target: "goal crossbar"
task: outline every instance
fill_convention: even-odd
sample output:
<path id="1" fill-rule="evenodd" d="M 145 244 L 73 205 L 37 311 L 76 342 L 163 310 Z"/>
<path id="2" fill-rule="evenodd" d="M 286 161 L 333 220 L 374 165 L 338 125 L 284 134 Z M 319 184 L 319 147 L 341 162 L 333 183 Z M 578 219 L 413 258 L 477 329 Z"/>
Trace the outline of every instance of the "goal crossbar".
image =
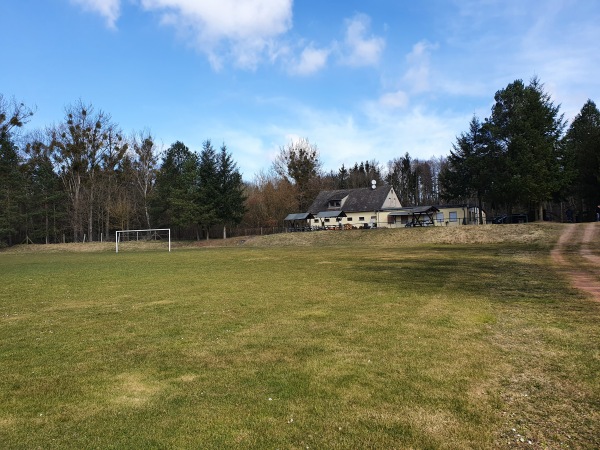
<path id="1" fill-rule="evenodd" d="M 137 230 L 120 230 L 116 231 L 115 240 L 116 249 L 116 253 L 120 252 L 119 251 L 119 240 L 120 235 L 127 233 L 138 233 L 145 232 L 143 233 L 160 232 L 168 232 L 168 251 L 171 251 L 171 229 L 139 229 Z"/>

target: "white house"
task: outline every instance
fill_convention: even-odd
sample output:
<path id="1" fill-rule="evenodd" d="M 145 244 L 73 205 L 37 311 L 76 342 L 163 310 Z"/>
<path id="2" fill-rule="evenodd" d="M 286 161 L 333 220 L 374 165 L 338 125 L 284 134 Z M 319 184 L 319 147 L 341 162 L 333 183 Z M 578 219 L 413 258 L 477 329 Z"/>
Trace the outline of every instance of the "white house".
<path id="1" fill-rule="evenodd" d="M 479 210 L 476 206 L 464 205 L 424 206 L 402 207 L 398 198 L 392 186 L 385 185 L 380 187 L 321 191 L 309 208 L 307 212 L 288 215 L 285 220 L 291 230 L 357 228 L 395 228 L 417 226 L 451 226 L 479 224 Z M 486 218 L 482 211 L 484 223 Z"/>
<path id="2" fill-rule="evenodd" d="M 307 211 L 314 216 L 311 222 L 314 227 L 335 228 L 333 227 L 356 228 L 388 227 L 388 211 L 402 207 L 393 187 L 387 185 L 373 188 L 344 189 L 320 192 Z"/>

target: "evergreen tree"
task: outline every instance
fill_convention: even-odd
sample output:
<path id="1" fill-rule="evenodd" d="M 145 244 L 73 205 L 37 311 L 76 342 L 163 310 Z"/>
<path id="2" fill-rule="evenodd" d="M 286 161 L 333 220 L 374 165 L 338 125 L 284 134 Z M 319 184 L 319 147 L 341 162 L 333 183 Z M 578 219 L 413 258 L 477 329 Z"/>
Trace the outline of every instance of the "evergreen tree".
<path id="1" fill-rule="evenodd" d="M 21 159 L 19 156 L 16 145 L 12 142 L 8 133 L 0 132 L 0 247 L 4 245 L 10 246 L 14 244 L 15 240 L 18 236 L 23 219 L 21 208 L 26 199 L 25 181 L 21 169 Z"/>
<path id="2" fill-rule="evenodd" d="M 27 152 L 29 157 L 25 165 L 25 171 L 28 189 L 27 197 L 28 237 L 36 242 L 53 243 L 60 242 L 60 234 L 65 225 L 66 211 L 64 205 L 66 200 L 60 179 L 54 170 L 54 166 L 50 158 L 47 147 L 38 140 L 27 144 Z"/>
<path id="3" fill-rule="evenodd" d="M 162 226 L 177 226 L 181 228 L 192 226 L 198 223 L 198 162 L 197 156 L 190 151 L 182 142 L 178 141 L 171 145 L 164 156 L 162 164 L 157 175 L 155 190 L 151 202 L 154 220 Z"/>
<path id="4" fill-rule="evenodd" d="M 475 115 L 469 125 L 469 132 L 460 134 L 450 153 L 446 165 L 440 175 L 444 200 L 457 200 L 468 202 L 470 198 L 475 198 L 479 207 L 481 224 L 483 222 L 482 213 L 484 195 L 488 193 L 495 173 L 498 168 L 493 164 L 490 152 L 489 138 L 484 127 Z"/>
<path id="5" fill-rule="evenodd" d="M 15 240 L 19 235 L 24 218 L 22 212 L 26 199 L 26 187 L 25 180 L 22 170 L 22 159 L 14 140 L 14 130 L 22 127 L 34 113 L 22 103 L 8 102 L 0 93 L 0 245 L 13 245 Z"/>
<path id="6" fill-rule="evenodd" d="M 542 220 L 543 202 L 551 200 L 554 193 L 560 189 L 562 182 L 559 162 L 560 150 L 560 138 L 565 126 L 563 117 L 559 112 L 559 107 L 554 105 L 538 79 L 534 78 L 527 87 L 519 79 L 496 93 L 491 116 L 487 122 L 493 142 L 502 161 L 498 161 L 504 169 L 501 177 L 496 177 L 495 181 L 501 185 L 510 211 L 512 204 L 534 205 L 538 212 L 538 219 Z"/>
<path id="7" fill-rule="evenodd" d="M 206 234 L 206 239 L 209 239 L 209 232 L 211 227 L 219 221 L 219 206 L 221 203 L 219 187 L 218 166 L 217 155 L 212 145 L 210 140 L 206 140 L 203 145 L 199 158 L 198 169 L 198 195 L 197 199 L 198 211 L 198 223 L 201 229 L 205 230 Z"/>
<path id="8" fill-rule="evenodd" d="M 241 222 L 246 211 L 245 202 L 247 198 L 244 193 L 244 186 L 241 175 L 238 170 L 236 165 L 228 151 L 224 143 L 219 150 L 217 174 L 218 181 L 218 194 L 217 217 L 219 222 L 223 224 L 223 237 L 226 238 L 226 226 L 229 224 L 237 225 Z"/>
<path id="9" fill-rule="evenodd" d="M 349 170 L 347 184 L 349 188 L 360 188 L 371 187 L 373 179 L 377 185 L 381 185 L 383 181 L 378 162 L 374 160 L 357 163 Z"/>
<path id="10" fill-rule="evenodd" d="M 388 163 L 388 173 L 387 180 L 388 184 L 391 184 L 397 194 L 402 205 L 406 206 L 417 205 L 416 200 L 414 195 L 416 191 L 416 175 L 413 169 L 413 160 L 407 151 L 403 157 L 397 158 Z"/>
<path id="11" fill-rule="evenodd" d="M 349 173 L 344 164 L 342 164 L 342 165 L 338 172 L 337 177 L 337 188 L 340 189 L 345 189 L 348 187 L 348 183 Z"/>
<path id="12" fill-rule="evenodd" d="M 565 140 L 566 151 L 569 162 L 568 166 L 571 177 L 573 193 L 580 199 L 584 210 L 593 211 L 600 201 L 600 112 L 593 101 L 588 100 L 573 121 L 566 135 Z"/>

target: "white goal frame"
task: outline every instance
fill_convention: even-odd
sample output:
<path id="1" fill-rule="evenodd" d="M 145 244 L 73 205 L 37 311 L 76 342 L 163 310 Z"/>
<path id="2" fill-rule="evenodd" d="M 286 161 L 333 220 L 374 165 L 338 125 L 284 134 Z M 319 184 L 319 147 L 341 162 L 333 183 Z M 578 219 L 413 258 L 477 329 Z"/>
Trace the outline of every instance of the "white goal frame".
<path id="1" fill-rule="evenodd" d="M 118 230 L 117 229 L 115 238 L 116 252 L 117 254 L 119 251 L 119 238 L 120 234 L 129 233 L 153 232 L 163 231 L 167 231 L 168 233 L 168 251 L 171 252 L 171 230 L 169 229 L 140 229 L 138 230 Z"/>

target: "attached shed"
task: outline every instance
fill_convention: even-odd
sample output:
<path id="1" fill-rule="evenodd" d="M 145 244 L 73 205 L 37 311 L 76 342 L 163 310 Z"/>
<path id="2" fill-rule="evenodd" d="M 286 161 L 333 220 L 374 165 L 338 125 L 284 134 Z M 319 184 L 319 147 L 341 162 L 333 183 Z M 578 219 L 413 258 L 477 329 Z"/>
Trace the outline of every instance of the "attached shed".
<path id="1" fill-rule="evenodd" d="M 435 214 L 440 210 L 434 206 L 420 206 L 418 207 L 409 207 L 394 211 L 388 212 L 388 221 L 390 225 L 397 224 L 399 222 L 405 226 L 409 227 L 422 226 L 433 226 L 435 223 Z"/>
<path id="2" fill-rule="evenodd" d="M 315 217 L 320 223 L 322 228 L 327 229 L 341 228 L 341 222 L 342 218 L 346 217 L 345 212 L 340 210 L 332 210 L 330 211 L 324 211 L 318 212 Z"/>
<path id="3" fill-rule="evenodd" d="M 284 220 L 284 223 L 288 231 L 311 231 L 310 221 L 315 217 L 310 213 L 294 213 L 292 214 L 288 214 Z"/>

